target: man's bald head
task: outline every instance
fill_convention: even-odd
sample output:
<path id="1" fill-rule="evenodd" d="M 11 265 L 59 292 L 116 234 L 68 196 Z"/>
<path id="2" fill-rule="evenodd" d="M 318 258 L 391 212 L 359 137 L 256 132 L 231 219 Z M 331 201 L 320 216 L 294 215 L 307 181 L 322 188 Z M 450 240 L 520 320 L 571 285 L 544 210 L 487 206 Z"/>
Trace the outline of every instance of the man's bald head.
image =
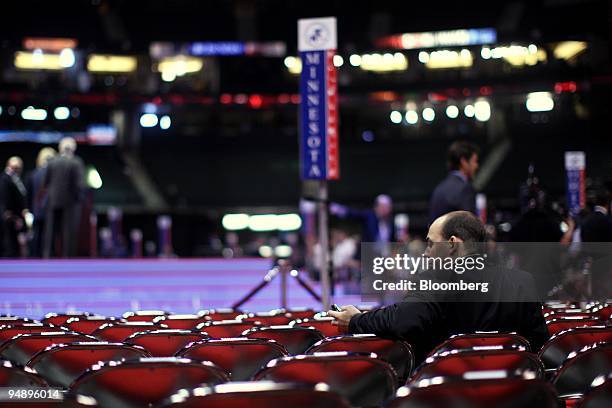
<path id="1" fill-rule="evenodd" d="M 430 226 L 427 237 L 429 247 L 431 248 L 432 244 L 446 242 L 455 242 L 462 243 L 462 249 L 466 252 L 476 252 L 481 247 L 476 243 L 482 243 L 486 241 L 486 231 L 481 221 L 473 213 L 466 211 L 455 211 L 443 215 L 437 218 Z"/>
<path id="2" fill-rule="evenodd" d="M 12 172 L 19 174 L 20 174 L 23 168 L 23 161 L 20 157 L 16 156 L 15 156 L 8 158 L 6 165 L 7 169 L 8 169 Z"/>
<path id="3" fill-rule="evenodd" d="M 75 139 L 71 137 L 65 137 L 60 140 L 58 148 L 60 153 L 60 154 L 64 154 L 71 155 L 75 153 L 77 146 Z"/>

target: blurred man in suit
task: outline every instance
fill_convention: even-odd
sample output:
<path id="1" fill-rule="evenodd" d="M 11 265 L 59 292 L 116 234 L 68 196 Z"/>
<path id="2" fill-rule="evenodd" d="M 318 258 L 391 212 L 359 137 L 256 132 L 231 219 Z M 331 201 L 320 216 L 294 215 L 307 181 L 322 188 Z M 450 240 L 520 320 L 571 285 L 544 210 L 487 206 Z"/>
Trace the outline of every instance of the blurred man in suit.
<path id="1" fill-rule="evenodd" d="M 36 169 L 30 173 L 26 181 L 26 186 L 28 193 L 28 207 L 34 216 L 33 225 L 33 235 L 30 256 L 37 257 L 41 257 L 42 253 L 44 226 L 47 209 L 48 198 L 46 193 L 43 188 L 43 184 L 47 170 L 48 162 L 56 155 L 56 151 L 50 147 L 44 147 L 39 152 L 36 163 Z"/>
<path id="2" fill-rule="evenodd" d="M 356 219 L 362 222 L 362 242 L 373 242 L 386 243 L 393 242 L 395 238 L 395 229 L 393 215 L 393 203 L 391 197 L 382 193 L 376 197 L 372 210 L 357 210 L 335 203 L 330 204 L 330 213 L 341 218 L 351 218 Z"/>
<path id="3" fill-rule="evenodd" d="M 26 189 L 20 178 L 21 173 L 23 169 L 23 162 L 21 158 L 15 156 L 8 159 L 5 170 L 0 177 L 0 213 L 2 218 L 3 242 L 3 256 L 12 258 L 19 257 L 21 254 L 19 242 L 18 238 L 25 225 L 24 218 L 27 212 L 26 205 L 26 198 L 27 194 Z"/>
<path id="4" fill-rule="evenodd" d="M 450 171 L 446 178 L 435 188 L 430 201 L 430 223 L 440 216 L 452 211 L 463 210 L 475 213 L 476 209 L 475 196 L 476 194 L 471 182 L 479 166 L 479 148 L 475 145 L 471 143 L 463 141 L 458 141 L 451 144 L 448 150 L 448 167 Z"/>
<path id="5" fill-rule="evenodd" d="M 604 190 L 596 191 L 593 204 L 593 211 L 585 217 L 580 226 L 580 237 L 582 242 L 612 242 L 612 219 L 609 214 L 610 206 L 610 196 L 608 192 Z"/>
<path id="6" fill-rule="evenodd" d="M 43 255 L 46 258 L 50 257 L 53 251 L 56 236 L 60 235 L 61 239 L 62 257 L 76 257 L 77 238 L 80 221 L 81 208 L 84 186 L 84 166 L 82 160 L 75 155 L 76 147 L 76 141 L 72 138 L 63 138 L 59 144 L 59 156 L 51 160 L 48 165 L 43 184 L 48 194 L 48 210 L 46 219 Z"/>

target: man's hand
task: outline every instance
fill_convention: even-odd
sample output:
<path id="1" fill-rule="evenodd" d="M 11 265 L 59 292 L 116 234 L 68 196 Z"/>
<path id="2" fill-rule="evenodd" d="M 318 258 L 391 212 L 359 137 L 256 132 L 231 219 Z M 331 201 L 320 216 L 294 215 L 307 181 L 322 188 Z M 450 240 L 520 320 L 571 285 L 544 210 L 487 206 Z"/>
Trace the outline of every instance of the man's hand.
<path id="1" fill-rule="evenodd" d="M 354 315 L 361 313 L 357 308 L 351 305 L 346 306 L 342 306 L 339 312 L 329 310 L 327 313 L 328 315 L 333 317 L 337 320 L 332 321 L 332 325 L 336 325 L 341 332 L 348 332 L 348 326 L 351 319 Z"/>

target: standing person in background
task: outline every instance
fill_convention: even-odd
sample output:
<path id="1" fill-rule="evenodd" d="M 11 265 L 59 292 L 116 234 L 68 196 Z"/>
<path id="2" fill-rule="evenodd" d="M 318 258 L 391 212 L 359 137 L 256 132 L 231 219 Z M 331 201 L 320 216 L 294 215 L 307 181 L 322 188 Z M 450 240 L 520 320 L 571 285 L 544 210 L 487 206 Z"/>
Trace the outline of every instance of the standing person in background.
<path id="1" fill-rule="evenodd" d="M 593 202 L 593 211 L 585 217 L 580 226 L 580 237 L 582 242 L 612 242 L 612 219 L 609 214 L 610 206 L 610 196 L 609 192 L 602 189 L 602 190 L 596 192 Z"/>
<path id="2" fill-rule="evenodd" d="M 18 238 L 19 234 L 23 229 L 25 224 L 24 217 L 27 212 L 26 205 L 27 192 L 25 187 L 21 180 L 20 176 L 23 169 L 23 160 L 19 157 L 15 156 L 8 159 L 5 170 L 0 177 L 0 214 L 2 218 L 2 225 L 3 257 L 15 258 L 20 256 L 20 247 Z"/>
<path id="3" fill-rule="evenodd" d="M 396 235 L 393 216 L 393 203 L 391 197 L 384 194 L 377 196 L 372 210 L 355 210 L 345 206 L 335 203 L 330 203 L 330 213 L 341 218 L 354 218 L 361 221 L 363 227 L 362 238 L 362 242 L 381 243 L 386 244 L 394 241 Z"/>
<path id="4" fill-rule="evenodd" d="M 48 206 L 45 229 L 43 256 L 48 259 L 51 255 L 56 235 L 61 232 L 62 257 L 72 257 L 76 255 L 77 237 L 79 227 L 84 186 L 84 166 L 82 160 L 75 155 L 76 147 L 76 141 L 72 138 L 67 137 L 62 139 L 59 144 L 59 155 L 49 162 L 43 184 L 48 194 Z"/>
<path id="5" fill-rule="evenodd" d="M 431 197 L 429 218 L 430 223 L 442 215 L 454 211 L 463 210 L 475 213 L 476 209 L 475 198 L 476 194 L 471 182 L 479 166 L 479 148 L 475 145 L 471 143 L 463 141 L 457 141 L 450 145 L 448 152 L 448 167 L 450 171 L 446 178 L 437 185 Z"/>
<path id="6" fill-rule="evenodd" d="M 34 257 L 42 257 L 43 234 L 48 201 L 48 197 L 47 193 L 43 188 L 43 184 L 47 170 L 48 162 L 56 156 L 56 151 L 50 147 L 45 147 L 39 151 L 36 163 L 36 169 L 31 172 L 26 182 L 28 194 L 28 206 L 32 212 L 34 217 L 33 226 L 33 236 L 30 255 Z"/>

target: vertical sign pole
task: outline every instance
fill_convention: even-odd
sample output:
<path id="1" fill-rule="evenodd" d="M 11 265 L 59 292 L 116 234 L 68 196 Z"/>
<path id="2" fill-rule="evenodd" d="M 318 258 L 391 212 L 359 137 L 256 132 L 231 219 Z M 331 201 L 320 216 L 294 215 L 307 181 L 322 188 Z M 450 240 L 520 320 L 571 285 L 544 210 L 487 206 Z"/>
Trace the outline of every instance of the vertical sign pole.
<path id="1" fill-rule="evenodd" d="M 328 310 L 330 305 L 330 297 L 331 281 L 330 276 L 328 231 L 327 186 L 327 181 L 323 180 L 319 182 L 319 243 L 321 250 L 321 268 L 320 272 L 321 276 L 322 294 L 322 301 L 324 310 Z"/>

